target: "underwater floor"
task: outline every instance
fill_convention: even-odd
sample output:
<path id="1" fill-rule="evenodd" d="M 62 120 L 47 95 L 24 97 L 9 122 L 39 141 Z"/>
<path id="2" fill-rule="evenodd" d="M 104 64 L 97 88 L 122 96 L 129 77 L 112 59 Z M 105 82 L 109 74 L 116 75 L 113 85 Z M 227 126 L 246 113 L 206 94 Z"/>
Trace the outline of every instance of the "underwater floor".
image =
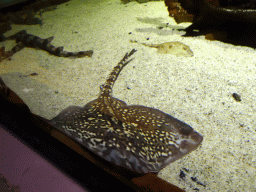
<path id="1" fill-rule="evenodd" d="M 36 26 L 12 25 L 13 29 L 4 35 L 8 36 L 24 29 L 30 34 L 43 38 L 54 36 L 52 43 L 55 47 L 64 46 L 65 51 L 75 51 L 94 50 L 92 58 L 87 57 L 74 59 L 64 58 L 51 55 L 44 51 L 31 48 L 26 48 L 17 53 L 9 60 L 3 60 L 0 64 L 0 75 L 8 86 L 21 97 L 34 114 L 50 119 L 57 115 L 61 110 L 71 105 L 83 106 L 88 102 L 98 97 L 101 85 L 103 84 L 115 65 L 121 60 L 125 53 L 134 48 L 138 50 L 134 55 L 132 60 L 121 73 L 114 87 L 113 96 L 122 100 L 129 104 L 142 105 L 159 109 L 187 123 L 204 136 L 201 146 L 194 151 L 164 168 L 158 173 L 159 177 L 187 191 L 242 191 L 255 191 L 256 167 L 256 51 L 252 48 L 231 45 L 216 41 L 209 41 L 201 37 L 182 37 L 183 32 L 177 32 L 171 28 L 183 28 L 188 26 L 192 23 L 185 23 L 177 25 L 173 18 L 168 16 L 167 8 L 163 1 L 140 4 L 133 2 L 123 5 L 120 0 L 89 1 L 71 0 L 70 2 L 60 5 L 55 10 L 42 13 L 43 26 Z M 173 41 L 179 41 L 189 46 L 194 53 L 194 57 L 187 57 L 157 53 L 157 49 L 131 42 L 129 40 L 155 44 Z M 9 50 L 15 45 L 15 41 L 5 41 L 0 44 Z M 242 97 L 240 102 L 235 100 L 231 94 L 236 93 Z M 33 72 L 39 75 L 30 76 Z"/>

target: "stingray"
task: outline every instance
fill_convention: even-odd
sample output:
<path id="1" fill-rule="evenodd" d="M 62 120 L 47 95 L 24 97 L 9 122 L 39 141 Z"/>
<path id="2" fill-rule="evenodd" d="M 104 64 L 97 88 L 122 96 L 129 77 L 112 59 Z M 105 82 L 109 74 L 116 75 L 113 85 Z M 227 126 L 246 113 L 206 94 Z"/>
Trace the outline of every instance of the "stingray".
<path id="1" fill-rule="evenodd" d="M 156 48 L 157 48 L 157 53 L 164 54 L 170 54 L 178 56 L 191 57 L 194 55 L 192 51 L 189 46 L 186 45 L 182 43 L 177 41 L 161 43 L 162 44 L 154 44 L 142 43 L 135 41 L 130 40 L 131 43 L 137 43 L 141 44 L 145 46 Z"/>
<path id="2" fill-rule="evenodd" d="M 84 107 L 74 106 L 70 106 L 61 112 L 51 120 L 51 124 L 61 131 L 69 136 L 97 155 L 110 162 L 136 172 L 142 173 L 157 172 L 167 165 L 194 150 L 200 145 L 203 139 L 202 135 L 194 130 L 191 126 L 157 109 L 139 105 L 128 105 L 123 101 L 112 96 L 112 89 L 121 71 L 132 59 L 128 60 L 130 56 L 134 54 L 137 50 L 133 49 L 130 53 L 127 53 L 110 74 L 104 85 L 100 86 L 100 94 L 98 98 L 87 103 Z"/>

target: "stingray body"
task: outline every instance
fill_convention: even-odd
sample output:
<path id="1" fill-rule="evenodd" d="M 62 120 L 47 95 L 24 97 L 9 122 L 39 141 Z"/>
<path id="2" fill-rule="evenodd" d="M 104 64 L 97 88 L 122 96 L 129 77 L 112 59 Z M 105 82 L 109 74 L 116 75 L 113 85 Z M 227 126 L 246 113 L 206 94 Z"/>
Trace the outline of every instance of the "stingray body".
<path id="1" fill-rule="evenodd" d="M 51 120 L 52 125 L 71 137 L 96 154 L 108 161 L 115 164 L 140 173 L 157 172 L 162 168 L 185 155 L 198 147 L 204 138 L 191 127 L 183 122 L 161 111 L 156 109 L 138 105 L 128 105 L 123 101 L 116 98 L 112 97 L 112 88 L 119 74 L 125 65 L 126 65 L 132 60 L 126 61 L 136 50 L 134 48 L 129 54 L 128 52 L 111 73 L 105 84 L 101 88 L 100 94 L 98 98 L 88 103 L 83 107 L 71 106 L 64 110 Z"/>
<path id="2" fill-rule="evenodd" d="M 189 46 L 177 41 L 173 41 L 171 42 L 167 42 L 159 44 L 153 44 L 143 43 L 139 43 L 145 46 L 156 48 L 157 48 L 157 53 L 164 54 L 170 54 L 178 56 L 191 57 L 194 55 L 192 51 Z M 132 41 L 129 42 L 134 43 L 138 43 L 140 42 L 130 40 Z"/>

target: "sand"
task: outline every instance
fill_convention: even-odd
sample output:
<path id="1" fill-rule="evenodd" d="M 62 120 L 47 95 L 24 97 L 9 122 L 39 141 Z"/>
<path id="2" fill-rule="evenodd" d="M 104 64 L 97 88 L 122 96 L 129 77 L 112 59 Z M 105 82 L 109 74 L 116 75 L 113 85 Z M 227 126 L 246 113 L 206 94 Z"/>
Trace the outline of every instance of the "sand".
<path id="1" fill-rule="evenodd" d="M 192 23 L 184 23 L 177 25 L 173 18 L 169 17 L 163 1 L 140 4 L 133 2 L 124 5 L 119 0 L 89 1 L 74 0 L 58 6 L 56 10 L 43 13 L 43 26 L 32 26 L 12 25 L 13 29 L 4 35 L 8 36 L 24 29 L 29 33 L 44 38 L 55 35 L 52 44 L 56 46 L 64 46 L 65 51 L 95 50 L 92 58 L 69 59 L 53 56 L 44 51 L 30 48 L 26 48 L 14 55 L 11 61 L 5 60 L 0 63 L 0 75 L 8 86 L 20 96 L 35 114 L 51 119 L 63 109 L 70 105 L 84 105 L 98 96 L 100 90 L 99 86 L 104 83 L 108 75 L 116 64 L 121 60 L 125 53 L 135 48 L 139 50 L 133 55 L 135 59 L 126 66 L 119 77 L 114 87 L 113 95 L 129 104 L 138 104 L 159 109 L 187 123 L 204 136 L 204 141 L 200 147 L 186 156 L 169 165 L 159 172 L 158 176 L 175 185 L 188 191 L 193 191 L 197 188 L 201 191 L 255 191 L 256 169 L 256 107 L 255 103 L 256 95 L 256 51 L 251 48 L 231 45 L 216 41 L 209 41 L 201 37 L 182 37 L 183 32 L 175 31 L 171 28 L 183 28 L 188 26 Z M 157 44 L 172 41 L 179 41 L 189 46 L 194 53 L 194 57 L 177 57 L 173 55 L 157 54 L 157 50 L 138 44 L 129 43 L 133 40 Z M 7 41 L 0 44 L 6 46 L 7 50 L 14 46 L 14 41 Z M 241 95 L 242 102 L 237 102 L 232 96 L 232 92 Z M 36 76 L 23 77 L 34 72 L 39 74 Z M 166 26 L 166 22 L 170 24 L 167 28 L 159 29 L 158 27 Z M 180 175 L 181 171 L 187 175 L 181 179 Z"/>

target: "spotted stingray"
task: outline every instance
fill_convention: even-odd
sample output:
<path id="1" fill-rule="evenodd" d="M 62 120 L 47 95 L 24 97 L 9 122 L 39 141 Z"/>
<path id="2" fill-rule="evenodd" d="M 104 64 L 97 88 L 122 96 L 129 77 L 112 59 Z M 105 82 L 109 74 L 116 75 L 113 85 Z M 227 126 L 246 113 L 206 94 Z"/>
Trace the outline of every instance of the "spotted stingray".
<path id="1" fill-rule="evenodd" d="M 51 123 L 60 130 L 99 156 L 108 161 L 115 164 L 140 173 L 157 172 L 165 166 L 187 154 L 198 147 L 204 138 L 191 127 L 183 122 L 157 109 L 139 105 L 128 105 L 123 101 L 116 98 L 112 97 L 112 89 L 115 82 L 123 67 L 127 65 L 131 60 L 126 60 L 137 51 L 134 48 L 130 53 L 127 53 L 110 74 L 104 85 L 100 87 L 101 90 L 98 98 L 88 103 L 84 107 L 72 106 L 65 109 L 52 119 Z"/>

